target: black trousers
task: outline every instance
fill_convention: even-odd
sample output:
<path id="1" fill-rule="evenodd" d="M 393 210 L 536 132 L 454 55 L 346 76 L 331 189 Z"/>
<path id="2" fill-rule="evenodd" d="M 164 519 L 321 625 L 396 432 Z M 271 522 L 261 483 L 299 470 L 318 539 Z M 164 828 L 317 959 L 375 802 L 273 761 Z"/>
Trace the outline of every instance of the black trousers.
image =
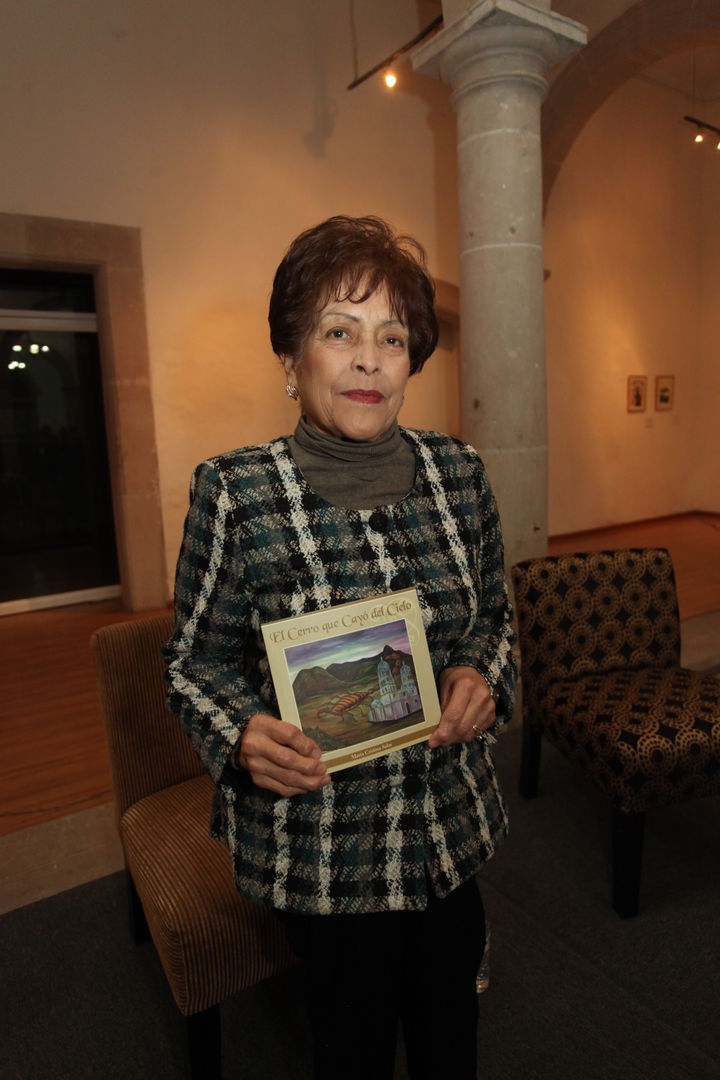
<path id="1" fill-rule="evenodd" d="M 475 1080 L 477 1065 L 477 998 L 475 981 L 485 944 L 485 920 L 482 902 L 475 881 L 470 880 L 442 900 L 431 896 L 426 912 L 395 912 L 360 915 L 287 916 L 288 935 L 292 949 L 304 959 L 307 973 L 310 1021 L 313 1035 L 315 1080 L 393 1080 L 398 1023 L 402 1025 L 410 1080 Z"/>

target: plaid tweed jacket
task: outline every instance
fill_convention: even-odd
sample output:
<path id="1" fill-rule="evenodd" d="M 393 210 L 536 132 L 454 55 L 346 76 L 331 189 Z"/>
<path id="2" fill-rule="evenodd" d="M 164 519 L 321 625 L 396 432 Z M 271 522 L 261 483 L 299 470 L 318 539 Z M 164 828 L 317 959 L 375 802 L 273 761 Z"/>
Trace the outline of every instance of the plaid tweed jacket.
<path id="1" fill-rule="evenodd" d="M 333 506 L 315 494 L 294 462 L 285 439 L 217 456 L 196 468 L 176 578 L 175 632 L 165 647 L 170 708 L 177 713 L 217 788 L 210 831 L 229 846 L 238 888 L 248 898 L 298 913 L 351 913 L 426 908 L 429 879 L 437 896 L 444 896 L 476 872 L 507 830 L 507 818 L 486 738 L 432 751 L 422 743 L 334 774 L 332 783 L 317 792 L 285 799 L 255 787 L 248 774 L 234 766 L 230 757 L 250 718 L 257 712 L 278 714 L 260 627 L 264 622 L 412 586 L 418 590 L 434 673 L 452 665 L 474 665 L 495 692 L 499 725 L 510 718 L 516 673 L 512 652 L 513 630 L 504 573 L 502 543 L 495 503 L 481 462 L 474 449 L 441 434 L 400 429 L 416 455 L 416 478 L 412 491 L 397 503 L 364 511 Z"/>

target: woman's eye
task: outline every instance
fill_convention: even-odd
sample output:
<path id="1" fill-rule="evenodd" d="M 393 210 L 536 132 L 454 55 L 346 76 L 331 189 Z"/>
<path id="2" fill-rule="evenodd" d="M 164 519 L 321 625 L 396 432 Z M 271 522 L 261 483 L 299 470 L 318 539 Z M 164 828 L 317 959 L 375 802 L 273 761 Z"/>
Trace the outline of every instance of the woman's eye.
<path id="1" fill-rule="evenodd" d="M 385 340 L 388 344 L 394 347 L 405 348 L 405 343 L 404 339 L 396 336 L 390 336 Z"/>
<path id="2" fill-rule="evenodd" d="M 327 336 L 332 339 L 341 340 L 348 336 L 347 332 L 344 328 L 338 327 L 334 327 L 329 331 Z"/>

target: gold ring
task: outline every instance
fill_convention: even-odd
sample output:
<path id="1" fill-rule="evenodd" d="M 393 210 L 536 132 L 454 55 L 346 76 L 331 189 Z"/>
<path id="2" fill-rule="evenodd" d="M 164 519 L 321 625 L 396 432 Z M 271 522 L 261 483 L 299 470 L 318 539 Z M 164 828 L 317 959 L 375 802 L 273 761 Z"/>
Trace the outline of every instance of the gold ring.
<path id="1" fill-rule="evenodd" d="M 472 730 L 475 736 L 479 735 L 479 730 L 477 724 L 474 723 L 472 726 Z"/>

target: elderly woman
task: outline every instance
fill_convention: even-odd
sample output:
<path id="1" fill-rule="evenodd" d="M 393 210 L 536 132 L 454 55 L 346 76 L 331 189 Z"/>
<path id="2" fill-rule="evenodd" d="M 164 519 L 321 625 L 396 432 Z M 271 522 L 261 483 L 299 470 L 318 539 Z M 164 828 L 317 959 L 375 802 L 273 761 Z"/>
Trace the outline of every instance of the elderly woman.
<path id="1" fill-rule="evenodd" d="M 410 1077 L 470 1080 L 476 1076 L 477 972 L 485 941 L 485 920 L 474 876 L 506 833 L 507 820 L 490 753 L 490 732 L 510 717 L 515 677 L 511 624 L 497 511 L 481 461 L 472 448 L 442 434 L 400 428 L 396 422 L 409 376 L 419 373 L 438 341 L 433 288 L 421 246 L 375 218 L 334 217 L 298 236 L 276 271 L 269 312 L 272 347 L 284 365 L 287 395 L 300 402 L 302 415 L 292 436 L 219 455 L 199 465 L 194 474 L 176 580 L 175 633 L 166 646 L 171 703 L 217 787 L 211 829 L 228 844 L 240 893 L 284 913 L 292 945 L 306 959 L 316 1078 L 392 1078 L 398 1022 L 402 1023 Z M 298 728 L 280 720 L 261 632 L 262 623 L 411 587 L 418 593 L 441 709 L 440 723 L 427 741 L 328 775 L 319 746 Z"/>

